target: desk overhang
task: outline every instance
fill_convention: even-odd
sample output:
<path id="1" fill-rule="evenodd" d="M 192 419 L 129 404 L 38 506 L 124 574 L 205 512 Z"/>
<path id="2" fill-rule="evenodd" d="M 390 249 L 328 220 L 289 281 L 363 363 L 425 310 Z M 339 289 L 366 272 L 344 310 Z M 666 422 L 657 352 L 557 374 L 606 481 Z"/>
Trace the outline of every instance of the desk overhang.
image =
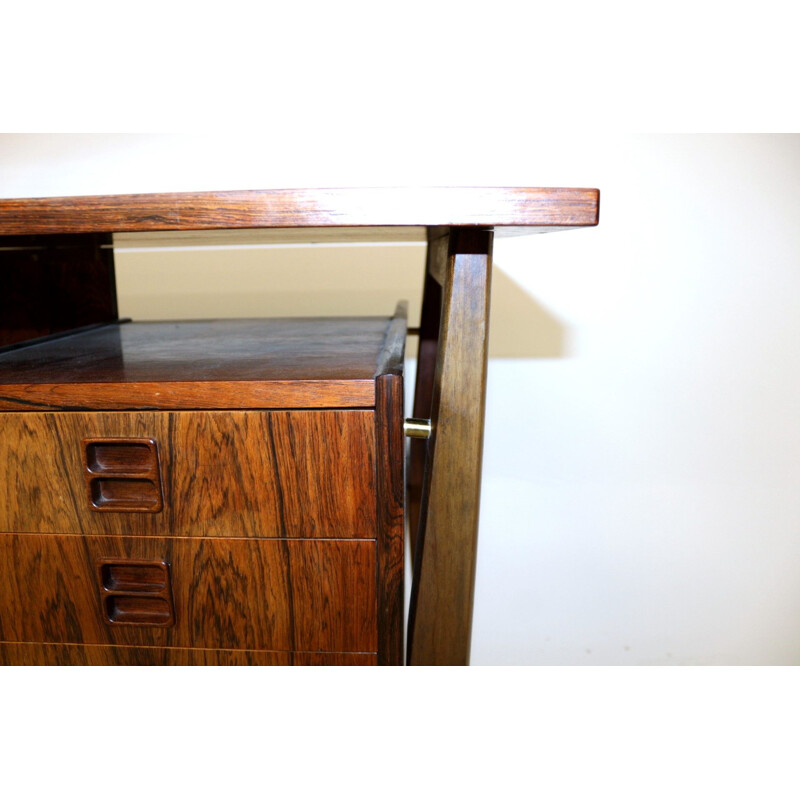
<path id="1" fill-rule="evenodd" d="M 497 235 L 518 235 L 593 226 L 599 222 L 599 191 L 595 189 L 567 188 L 534 188 L 433 187 L 427 188 L 397 188 L 289 189 L 9 199 L 0 199 L 0 236 L 52 234 L 166 232 L 247 229 L 293 229 L 295 233 L 325 230 L 327 239 L 363 236 L 363 229 L 369 228 L 372 241 L 406 240 L 434 227 L 492 227 Z"/>

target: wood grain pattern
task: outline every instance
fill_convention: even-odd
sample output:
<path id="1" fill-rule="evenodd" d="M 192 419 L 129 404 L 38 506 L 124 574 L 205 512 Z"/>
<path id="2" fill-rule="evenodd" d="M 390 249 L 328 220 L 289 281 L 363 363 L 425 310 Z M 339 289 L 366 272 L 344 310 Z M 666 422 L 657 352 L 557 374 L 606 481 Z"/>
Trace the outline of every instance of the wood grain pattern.
<path id="1" fill-rule="evenodd" d="M 404 661 L 404 589 L 405 492 L 404 385 L 403 379 L 405 346 L 407 335 L 407 303 L 401 301 L 387 330 L 376 385 L 375 425 L 376 429 L 376 492 L 379 530 L 377 542 L 378 568 L 377 572 L 378 602 L 378 664 L 383 665 L 402 665 Z"/>
<path id="2" fill-rule="evenodd" d="M 432 433 L 422 492 L 420 522 L 417 538 L 409 620 L 408 663 L 420 665 L 466 665 L 469 659 L 477 541 L 487 359 L 492 235 L 491 231 L 452 230 L 443 293 L 442 320 L 432 399 Z"/>
<path id="3" fill-rule="evenodd" d="M 386 328 L 384 341 L 378 361 L 378 365 L 375 373 L 376 377 L 387 374 L 403 374 L 404 365 L 405 347 L 408 329 L 407 321 L 408 315 L 408 301 L 402 301 L 397 304 L 394 314 Z"/>
<path id="4" fill-rule="evenodd" d="M 451 228 L 437 228 L 431 230 L 428 245 L 426 264 L 426 277 L 431 277 L 434 281 L 441 286 L 444 282 L 446 274 L 446 269 L 449 252 L 450 234 Z"/>
<path id="5" fill-rule="evenodd" d="M 377 652 L 374 541 L 311 541 L 70 536 L 51 534 L 0 534 L 0 641 L 259 650 L 293 650 L 319 652 Z M 97 587 L 96 563 L 109 560 L 164 561 L 170 565 L 176 624 L 166 628 L 105 625 Z"/>
<path id="6" fill-rule="evenodd" d="M 375 538 L 377 529 L 375 490 L 375 448 L 374 413 L 365 411 L 321 412 L 276 412 L 267 417 L 275 474 L 281 482 L 278 493 L 281 500 L 281 524 L 285 536 Z"/>
<path id="7" fill-rule="evenodd" d="M 442 295 L 440 283 L 434 276 L 444 276 L 448 257 L 449 229 L 431 240 L 428 245 L 426 261 L 426 273 L 424 279 L 413 409 L 413 418 L 430 419 L 435 368 L 441 319 L 441 309 Z M 409 442 L 407 485 L 407 500 L 409 527 L 409 541 L 413 558 L 419 521 L 423 478 L 428 449 L 428 440 L 412 438 Z"/>
<path id="8" fill-rule="evenodd" d="M 309 189 L 152 194 L 0 200 L 0 236 L 19 234 L 114 232 L 252 228 L 399 226 L 508 226 L 536 229 L 597 224 L 599 193 L 594 189 L 550 188 L 476 188 L 435 187 L 431 188 L 377 188 Z"/>
<path id="9" fill-rule="evenodd" d="M 0 410 L 21 411 L 53 409 L 66 410 L 191 409 L 195 408 L 216 409 L 329 408 L 364 408 L 374 406 L 374 380 L 354 380 L 350 381 L 249 381 L 196 383 L 188 382 L 157 382 L 121 384 L 26 384 L 0 385 Z"/>
<path id="10" fill-rule="evenodd" d="M 377 527 L 375 488 L 375 432 L 373 411 L 197 412 L 0 413 L 0 530 L 19 532 L 79 533 L 101 535 L 149 535 L 317 538 L 375 538 Z M 98 513 L 92 510 L 85 489 L 84 439 L 149 438 L 158 442 L 165 505 L 160 513 Z"/>
<path id="11" fill-rule="evenodd" d="M 404 499 L 405 483 L 404 479 L 403 380 L 401 373 L 382 375 L 376 379 L 377 496 L 378 520 L 380 531 L 378 539 L 378 652 L 380 665 L 403 665 L 404 594 L 404 542 L 405 534 Z"/>
<path id="12" fill-rule="evenodd" d="M 56 237 L 50 236 L 0 239 L 0 348 L 10 345 L 70 330 L 115 320 L 117 315 L 113 251 L 101 245 L 111 242 L 109 236 L 78 235 Z"/>
<path id="13" fill-rule="evenodd" d="M 144 513 L 160 513 L 163 509 L 163 493 L 158 444 L 152 438 L 109 438 L 88 438 L 83 440 L 80 447 L 84 465 L 84 478 L 87 490 L 86 494 L 90 507 L 97 512 L 110 513 L 129 511 Z"/>
<path id="14" fill-rule="evenodd" d="M 364 653 L 296 653 L 272 651 L 224 650 L 171 648 L 130 647 L 95 645 L 69 645 L 38 643 L 0 643 L 0 666 L 369 666 L 378 664 L 376 654 Z"/>
<path id="15" fill-rule="evenodd" d="M 170 565 L 162 560 L 145 562 L 128 559 L 103 558 L 96 565 L 97 588 L 100 596 L 101 613 L 107 625 L 135 625 L 147 628 L 154 626 L 171 626 L 176 623 L 172 597 Z"/>
<path id="16" fill-rule="evenodd" d="M 374 376 L 378 373 L 389 317 L 368 318 L 229 320 L 170 323 L 131 323 L 111 326 L 0 354 L 0 409 L 14 410 L 47 409 L 226 408 L 286 408 L 367 407 L 374 405 Z"/>

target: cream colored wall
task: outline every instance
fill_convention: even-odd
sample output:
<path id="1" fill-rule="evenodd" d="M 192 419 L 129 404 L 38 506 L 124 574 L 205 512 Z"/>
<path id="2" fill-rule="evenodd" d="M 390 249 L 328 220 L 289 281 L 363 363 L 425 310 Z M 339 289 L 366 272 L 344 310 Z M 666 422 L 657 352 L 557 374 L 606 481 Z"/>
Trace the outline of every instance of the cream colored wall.
<path id="1" fill-rule="evenodd" d="M 472 661 L 480 664 L 800 664 L 800 442 L 800 253 L 798 180 L 800 176 L 800 137 L 751 135 L 533 136 L 506 135 L 502 147 L 430 155 L 428 160 L 360 158 L 355 148 L 337 161 L 284 148 L 280 165 L 265 155 L 262 142 L 241 137 L 143 136 L 0 137 L 0 194 L 7 196 L 283 186 L 429 184 L 597 186 L 601 189 L 601 223 L 593 230 L 496 240 L 485 457 Z M 423 255 L 420 244 L 294 247 L 281 245 L 195 250 L 131 249 L 128 241 L 117 255 L 121 312 L 137 318 L 269 314 L 388 314 L 397 298 L 408 297 L 416 317 Z"/>
<path id="2" fill-rule="evenodd" d="M 366 244 L 301 246 L 273 244 L 210 248 L 149 248 L 134 244 L 115 249 L 120 314 L 136 319 L 150 319 L 235 316 L 391 315 L 398 299 L 410 301 L 409 317 L 419 321 L 421 277 L 424 268 L 425 244 L 412 242 L 384 246 Z"/>
<path id="3" fill-rule="evenodd" d="M 225 237 L 230 244 L 201 244 L 189 245 L 190 238 L 168 239 L 126 235 L 116 237 L 115 256 L 120 315 L 134 319 L 170 319 L 263 316 L 365 315 L 390 315 L 398 300 L 408 300 L 409 326 L 418 326 L 426 245 L 420 241 L 375 244 L 365 241 L 353 244 L 322 243 L 309 246 L 259 241 L 270 237 L 247 235 Z M 493 279 L 494 314 L 491 320 L 491 357 L 543 357 L 560 355 L 564 347 L 564 327 L 507 273 L 497 269 Z M 416 339 L 409 339 L 409 355 L 415 355 Z"/>

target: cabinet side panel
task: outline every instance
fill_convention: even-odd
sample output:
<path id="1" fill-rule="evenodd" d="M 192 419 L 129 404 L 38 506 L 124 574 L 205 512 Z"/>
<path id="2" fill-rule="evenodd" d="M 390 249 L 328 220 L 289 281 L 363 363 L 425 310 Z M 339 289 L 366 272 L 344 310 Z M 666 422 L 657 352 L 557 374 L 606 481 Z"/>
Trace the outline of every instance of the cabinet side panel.
<path id="1" fill-rule="evenodd" d="M 384 665 L 403 665 L 404 591 L 404 539 L 405 535 L 404 516 L 404 441 L 403 424 L 404 416 L 403 377 L 398 374 L 387 374 L 376 378 L 377 493 L 379 522 L 378 545 L 378 598 L 379 664 Z"/>

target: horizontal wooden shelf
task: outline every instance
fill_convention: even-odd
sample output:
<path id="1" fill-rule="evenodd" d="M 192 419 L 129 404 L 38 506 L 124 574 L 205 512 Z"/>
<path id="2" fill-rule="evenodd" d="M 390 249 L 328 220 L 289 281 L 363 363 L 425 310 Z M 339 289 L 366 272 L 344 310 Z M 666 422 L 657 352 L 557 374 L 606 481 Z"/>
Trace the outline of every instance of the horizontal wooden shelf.
<path id="1" fill-rule="evenodd" d="M 0 199 L 0 236 L 43 234 L 135 232 L 249 228 L 357 228 L 366 226 L 382 228 L 381 238 L 392 238 L 392 229 L 407 227 L 472 226 L 496 228 L 497 233 L 519 234 L 597 225 L 600 193 L 595 189 L 569 188 L 534 188 L 432 187 L 410 188 L 289 189 L 13 199 Z"/>
<path id="2" fill-rule="evenodd" d="M 362 318 L 222 320 L 182 322 L 146 322 L 113 324 L 0 353 L 0 410 L 70 409 L 179 409 L 373 407 L 375 400 L 375 376 L 385 367 L 390 318 Z"/>

